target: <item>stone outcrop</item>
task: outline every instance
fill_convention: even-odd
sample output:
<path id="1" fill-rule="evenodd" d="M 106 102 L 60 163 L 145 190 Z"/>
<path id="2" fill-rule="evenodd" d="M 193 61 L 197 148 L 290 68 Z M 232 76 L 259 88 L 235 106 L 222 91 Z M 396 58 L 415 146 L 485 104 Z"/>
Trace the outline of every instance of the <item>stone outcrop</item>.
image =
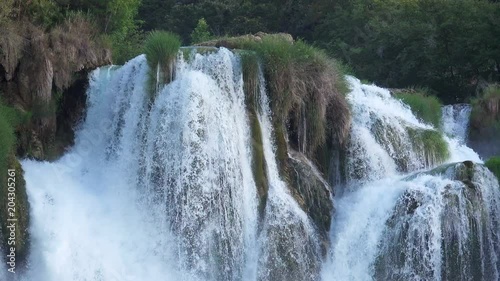
<path id="1" fill-rule="evenodd" d="M 287 164 L 289 168 L 289 183 L 291 192 L 296 201 L 312 220 L 318 230 L 322 243 L 322 249 L 324 255 L 329 246 L 329 239 L 328 235 L 334 210 L 332 198 L 332 189 L 328 183 L 324 180 L 322 175 L 316 167 L 301 153 L 290 150 Z"/>
<path id="2" fill-rule="evenodd" d="M 39 159 L 51 159 L 56 158 L 64 151 L 58 151 L 54 145 L 59 127 L 72 128 L 58 122 L 66 122 L 61 118 L 57 118 L 61 101 L 71 99 L 74 92 L 79 91 L 84 93 L 85 89 L 72 89 L 72 93 L 68 92 L 72 85 L 79 80 L 87 81 L 86 73 L 97 67 L 111 63 L 111 52 L 96 40 L 97 35 L 91 24 L 81 17 L 73 17 L 47 32 L 27 22 L 17 22 L 13 25 L 0 28 L 0 91 L 5 102 L 24 112 L 29 112 L 31 116 L 29 124 L 25 125 L 19 135 L 18 154 Z M 70 116 L 70 120 L 79 119 L 80 116 Z M 74 114 L 81 114 L 83 110 L 76 110 Z M 74 96 L 79 100 L 81 93 Z"/>

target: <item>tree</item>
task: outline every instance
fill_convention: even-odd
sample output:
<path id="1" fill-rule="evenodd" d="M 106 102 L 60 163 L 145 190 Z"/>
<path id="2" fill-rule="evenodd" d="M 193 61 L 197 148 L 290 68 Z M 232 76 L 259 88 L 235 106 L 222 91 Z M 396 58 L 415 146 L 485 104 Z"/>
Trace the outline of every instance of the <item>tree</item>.
<path id="1" fill-rule="evenodd" d="M 210 32 L 210 30 L 209 26 L 204 18 L 200 18 L 196 27 L 191 34 L 191 43 L 193 44 L 202 42 L 210 40 L 212 36 Z"/>

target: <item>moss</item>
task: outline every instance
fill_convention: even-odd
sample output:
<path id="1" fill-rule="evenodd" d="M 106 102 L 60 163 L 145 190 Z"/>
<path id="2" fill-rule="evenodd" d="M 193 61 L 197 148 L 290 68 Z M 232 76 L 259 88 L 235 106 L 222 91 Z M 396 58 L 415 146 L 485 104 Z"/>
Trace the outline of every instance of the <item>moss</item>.
<path id="1" fill-rule="evenodd" d="M 259 204 L 258 209 L 261 219 L 263 219 L 268 196 L 268 192 L 269 188 L 268 183 L 268 179 L 266 167 L 266 161 L 265 159 L 262 141 L 262 134 L 259 122 L 255 110 L 249 114 L 250 118 L 251 125 L 252 141 L 252 169 L 256 184 L 259 197 Z"/>
<path id="2" fill-rule="evenodd" d="M 17 267 L 23 267 L 25 264 L 29 248 L 29 234 L 28 230 L 29 222 L 29 204 L 26 192 L 26 185 L 24 180 L 22 167 L 15 157 L 12 151 L 8 156 L 6 167 L 3 167 L 0 176 L 0 181 L 3 188 L 0 189 L 0 199 L 1 205 L 6 207 L 0 209 L 1 231 L 0 235 L 2 239 L 2 243 L 4 252 L 4 257 L 10 253 L 10 247 L 14 245 L 8 245 L 8 239 L 10 236 L 10 231 L 7 227 L 10 222 L 6 219 L 16 219 L 15 238 L 16 259 Z M 7 174 L 7 169 L 13 169 L 15 172 L 15 212 L 11 212 L 15 217 L 10 216 L 9 210 L 7 207 L 10 201 L 7 192 L 8 181 Z M 10 179 L 8 183 L 13 183 Z"/>
<path id="3" fill-rule="evenodd" d="M 449 148 L 447 143 L 444 139 L 441 133 L 435 130 L 425 130 L 410 128 L 408 128 L 408 132 L 413 143 L 415 149 L 420 155 L 427 166 L 433 166 L 442 163 L 448 159 L 450 155 Z"/>
<path id="4" fill-rule="evenodd" d="M 419 91 L 415 92 L 408 92 L 402 91 L 395 93 L 396 98 L 400 99 L 403 103 L 407 104 L 415 115 L 426 123 L 431 124 L 436 128 L 441 128 L 441 109 L 442 105 L 438 98 Z"/>
<path id="5" fill-rule="evenodd" d="M 485 166 L 494 174 L 495 174 L 498 179 L 500 180 L 500 157 L 496 156 L 489 159 L 485 162 Z"/>
<path id="6" fill-rule="evenodd" d="M 169 32 L 161 31 L 152 31 L 146 38 L 144 46 L 144 52 L 146 55 L 148 63 L 151 69 L 150 71 L 150 75 L 155 82 L 156 88 L 155 90 L 158 91 L 160 86 L 168 83 L 172 81 L 174 73 L 174 62 L 180 48 L 181 44 L 179 36 L 176 35 Z"/>

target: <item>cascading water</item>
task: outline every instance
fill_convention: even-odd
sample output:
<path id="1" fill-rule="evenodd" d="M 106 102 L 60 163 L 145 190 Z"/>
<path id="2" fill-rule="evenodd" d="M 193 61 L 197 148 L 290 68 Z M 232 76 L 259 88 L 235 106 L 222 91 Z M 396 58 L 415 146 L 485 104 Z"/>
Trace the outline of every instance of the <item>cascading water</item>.
<path id="1" fill-rule="evenodd" d="M 442 122 L 443 132 L 449 137 L 457 139 L 458 142 L 462 144 L 466 143 L 471 111 L 472 111 L 472 107 L 468 104 L 457 104 L 453 105 L 447 105 L 442 107 Z"/>
<path id="2" fill-rule="evenodd" d="M 193 53 L 187 61 L 179 54 L 175 79 L 156 94 L 151 95 L 146 58 L 140 55 L 122 67 L 104 67 L 93 72 L 90 79 L 87 116 L 78 131 L 74 147 L 56 163 L 43 163 L 27 160 L 23 161 L 32 217 L 32 246 L 29 269 L 21 279 L 42 281 L 65 280 L 109 281 L 156 280 L 217 281 L 290 280 L 314 280 L 321 264 L 318 239 L 309 219 L 288 192 L 286 184 L 280 178 L 275 158 L 269 109 L 262 72 L 260 76 L 261 81 L 259 122 L 263 132 L 263 146 L 268 173 L 269 191 L 264 219 L 259 227 L 257 208 L 257 191 L 251 168 L 252 160 L 251 139 L 246 110 L 240 58 L 224 48 L 204 55 Z M 292 269 L 293 275 L 287 275 L 286 269 Z"/>
<path id="3" fill-rule="evenodd" d="M 498 280 L 500 245 L 500 193 L 497 178 L 485 168 L 472 162 L 449 164 L 427 172 L 401 173 L 430 168 L 439 163 L 421 163 L 425 152 L 408 137 L 406 128 L 428 130 L 433 128 L 417 120 L 408 108 L 393 98 L 388 91 L 372 85 L 363 85 L 352 76 L 349 80 L 352 90 L 348 97 L 353 113 L 353 123 L 346 170 L 347 176 L 346 186 L 355 186 L 336 198 L 336 211 L 331 230 L 331 250 L 322 270 L 322 281 L 379 280 Z M 450 156 L 447 162 L 471 161 L 482 163 L 477 154 L 456 139 L 444 137 L 450 149 Z"/>
<path id="4" fill-rule="evenodd" d="M 74 147 L 57 162 L 46 163 L 24 160 L 23 165 L 31 209 L 31 251 L 28 270 L 17 279 L 29 281 L 131 281 L 140 280 L 235 281 L 450 280 L 499 280 L 500 261 L 500 190 L 497 179 L 481 165 L 481 158 L 464 144 L 467 109 L 443 108 L 443 137 L 435 128 L 418 120 L 407 106 L 392 97 L 389 91 L 348 77 L 352 90 L 347 97 L 353 116 L 350 139 L 342 167 L 344 192 L 338 192 L 334 201 L 336 210 L 330 233 L 330 249 L 325 258 L 322 254 L 323 244 L 316 227 L 290 192 L 288 181 L 280 176 L 280 168 L 276 161 L 272 121 L 263 72 L 258 72 L 257 119 L 261 132 L 268 191 L 263 216 L 258 215 L 258 193 L 252 169 L 252 139 L 245 99 L 241 61 L 237 55 L 223 48 L 200 55 L 193 51 L 187 60 L 181 52 L 177 60 L 174 79 L 163 88 L 149 80 L 149 69 L 145 56 L 139 56 L 121 67 L 103 67 L 93 72 L 90 78 L 87 116 L 78 129 Z M 439 154 L 434 143 L 425 142 L 424 136 L 437 136 L 449 147 L 449 154 Z M 307 166 L 318 177 L 319 171 L 306 158 Z"/>
<path id="5" fill-rule="evenodd" d="M 290 194 L 286 184 L 280 177 L 275 154 L 272 139 L 273 132 L 270 117 L 271 112 L 265 90 L 265 82 L 261 71 L 259 75 L 260 95 L 259 100 L 261 112 L 258 118 L 262 130 L 263 140 L 263 148 L 267 166 L 267 171 L 269 178 L 269 197 L 266 207 L 266 212 L 261 239 L 263 247 L 260 260 L 259 281 L 317 280 L 322 258 L 320 252 L 320 246 L 314 229 L 306 214 L 299 206 Z"/>

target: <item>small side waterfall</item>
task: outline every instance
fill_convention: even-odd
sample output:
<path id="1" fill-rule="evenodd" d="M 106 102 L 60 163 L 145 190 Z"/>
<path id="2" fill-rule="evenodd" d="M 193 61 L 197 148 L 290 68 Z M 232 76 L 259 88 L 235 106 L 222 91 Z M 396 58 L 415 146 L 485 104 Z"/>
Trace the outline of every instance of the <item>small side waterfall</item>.
<path id="1" fill-rule="evenodd" d="M 322 258 L 320 252 L 319 240 L 307 215 L 299 206 L 291 195 L 286 183 L 280 177 L 275 154 L 272 138 L 273 133 L 272 124 L 270 119 L 271 113 L 268 100 L 265 91 L 265 82 L 261 72 L 260 77 L 260 114 L 258 118 L 262 129 L 264 155 L 265 155 L 269 180 L 269 197 L 266 207 L 266 212 L 261 239 L 263 247 L 260 260 L 261 267 L 258 280 L 267 281 L 312 280 L 317 280 Z"/>
<path id="2" fill-rule="evenodd" d="M 457 139 L 459 143 L 463 144 L 467 142 L 467 136 L 471 112 L 472 108 L 469 104 L 457 104 L 451 105 L 443 106 L 442 111 L 442 125 L 444 133 L 449 137 Z"/>

